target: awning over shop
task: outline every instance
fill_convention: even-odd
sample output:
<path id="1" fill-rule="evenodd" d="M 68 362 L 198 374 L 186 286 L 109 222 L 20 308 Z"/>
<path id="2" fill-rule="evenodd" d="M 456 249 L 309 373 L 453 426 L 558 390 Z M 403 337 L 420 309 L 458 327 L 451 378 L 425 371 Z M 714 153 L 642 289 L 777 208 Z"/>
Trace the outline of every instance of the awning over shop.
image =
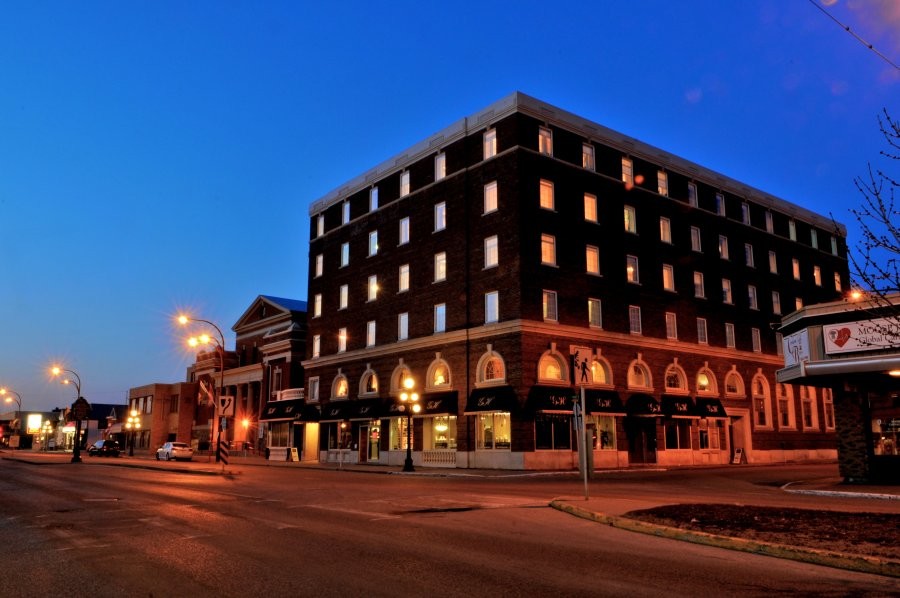
<path id="1" fill-rule="evenodd" d="M 572 414 L 574 402 L 576 401 L 578 396 L 575 390 L 569 387 L 535 385 L 530 389 L 527 404 L 530 411 L 536 412 L 551 413 Z"/>
<path id="2" fill-rule="evenodd" d="M 615 390 L 592 389 L 585 389 L 585 406 L 587 413 L 592 414 L 615 415 L 626 415 L 626 410 L 621 401 L 619 394 Z"/>
<path id="3" fill-rule="evenodd" d="M 422 397 L 421 401 L 422 410 L 419 415 L 457 415 L 458 411 L 458 391 L 447 391 L 438 393 L 427 393 Z"/>
<path id="4" fill-rule="evenodd" d="M 381 417 L 383 410 L 383 403 L 381 399 L 377 398 L 373 399 L 360 399 L 352 402 L 352 409 L 350 413 L 349 419 L 354 420 L 372 420 Z"/>
<path id="5" fill-rule="evenodd" d="M 668 417 L 679 418 L 695 418 L 699 417 L 695 410 L 693 401 L 689 396 L 673 395 L 662 395 L 662 414 Z"/>
<path id="6" fill-rule="evenodd" d="M 480 388 L 473 390 L 468 398 L 464 414 L 471 414 L 487 412 L 511 412 L 516 410 L 517 404 L 517 397 L 514 389 L 510 386 L 497 386 L 493 387 Z"/>
<path id="7" fill-rule="evenodd" d="M 328 422 L 349 420 L 354 411 L 354 403 L 348 400 L 332 401 L 322 407 L 321 422 Z"/>
<path id="8" fill-rule="evenodd" d="M 317 406 L 313 405 L 307 405 L 303 399 L 292 399 L 294 400 L 271 401 L 266 404 L 260 417 L 260 421 L 318 421 L 319 417 L 319 411 Z"/>
<path id="9" fill-rule="evenodd" d="M 720 400 L 716 398 L 706 398 L 698 397 L 696 400 L 696 412 L 699 417 L 713 419 L 727 419 L 727 415 L 724 407 Z"/>
<path id="10" fill-rule="evenodd" d="M 661 415 L 661 410 L 659 402 L 655 398 L 650 395 L 640 393 L 631 395 L 627 401 L 626 408 L 626 412 L 628 416 L 641 417 L 657 417 Z"/>

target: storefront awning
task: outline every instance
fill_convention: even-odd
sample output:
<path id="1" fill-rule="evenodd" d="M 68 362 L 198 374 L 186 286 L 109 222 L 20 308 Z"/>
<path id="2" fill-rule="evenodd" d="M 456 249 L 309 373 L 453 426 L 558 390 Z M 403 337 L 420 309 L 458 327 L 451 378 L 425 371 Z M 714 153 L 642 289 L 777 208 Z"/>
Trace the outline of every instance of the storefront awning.
<path id="1" fill-rule="evenodd" d="M 695 418 L 699 417 L 695 410 L 693 401 L 689 396 L 673 395 L 662 395 L 662 414 L 667 417 L 680 418 Z"/>
<path id="2" fill-rule="evenodd" d="M 626 410 L 621 401 L 619 394 L 615 390 L 592 389 L 585 389 L 585 408 L 588 414 L 619 415 L 625 416 Z"/>
<path id="3" fill-rule="evenodd" d="M 716 398 L 706 398 L 698 397 L 696 400 L 696 412 L 699 417 L 711 419 L 727 419 L 727 415 L 724 407 L 720 400 Z"/>
<path id="4" fill-rule="evenodd" d="M 458 391 L 447 391 L 436 393 L 427 393 L 422 397 L 421 401 L 422 410 L 419 415 L 457 415 L 458 411 Z"/>
<path id="5" fill-rule="evenodd" d="M 627 401 L 626 408 L 626 412 L 628 416 L 639 417 L 657 417 L 661 415 L 661 410 L 659 402 L 653 397 L 646 394 L 639 393 L 631 395 Z"/>
<path id="6" fill-rule="evenodd" d="M 321 422 L 340 421 L 349 420 L 353 412 L 354 404 L 348 400 L 342 400 L 340 401 L 332 401 L 322 407 Z"/>
<path id="7" fill-rule="evenodd" d="M 352 402 L 352 409 L 349 416 L 349 420 L 367 421 L 380 418 L 384 409 L 382 400 L 378 398 L 373 399 L 360 399 Z"/>
<path id="8" fill-rule="evenodd" d="M 488 412 L 511 412 L 516 411 L 517 403 L 517 397 L 514 389 L 510 386 L 497 386 L 493 387 L 480 388 L 473 390 L 468 398 L 464 414 L 472 414 Z"/>
<path id="9" fill-rule="evenodd" d="M 266 404 L 260 417 L 260 421 L 318 421 L 318 408 L 313 405 L 307 405 L 303 399 L 294 399 L 290 400 L 271 401 Z"/>
<path id="10" fill-rule="evenodd" d="M 575 390 L 569 387 L 535 385 L 530 389 L 527 403 L 529 411 L 538 412 L 549 413 L 572 414 L 574 402 L 576 401 L 578 396 Z"/>

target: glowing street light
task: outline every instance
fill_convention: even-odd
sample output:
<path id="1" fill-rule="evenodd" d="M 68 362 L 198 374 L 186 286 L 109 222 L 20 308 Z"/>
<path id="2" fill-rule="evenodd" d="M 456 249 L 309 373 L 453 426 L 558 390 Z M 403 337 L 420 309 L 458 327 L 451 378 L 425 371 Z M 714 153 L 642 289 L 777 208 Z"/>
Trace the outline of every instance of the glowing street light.
<path id="1" fill-rule="evenodd" d="M 125 428 L 129 431 L 131 436 L 129 448 L 129 456 L 134 456 L 135 435 L 141 427 L 141 418 L 139 412 L 136 410 L 132 409 L 127 418 L 125 424 Z"/>
<path id="2" fill-rule="evenodd" d="M 65 372 L 74 376 L 74 380 L 66 378 L 62 380 L 62 384 L 75 384 L 77 397 L 72 406 L 72 410 L 73 418 L 76 422 L 75 431 L 75 437 L 73 449 L 72 463 L 77 463 L 82 461 L 80 456 L 81 446 L 81 421 L 89 416 L 90 404 L 82 397 L 82 385 L 80 376 L 74 370 L 53 366 L 50 371 L 53 377 L 58 377 Z"/>
<path id="3" fill-rule="evenodd" d="M 420 413 L 421 407 L 418 401 L 419 397 L 418 393 L 412 391 L 415 385 L 415 383 L 412 377 L 408 377 L 403 380 L 403 385 L 406 390 L 400 394 L 400 399 L 402 403 L 402 409 L 406 412 L 407 420 L 407 453 L 402 472 L 415 472 L 412 458 L 411 435 L 411 428 L 412 424 L 411 420 L 413 413 Z"/>
<path id="4" fill-rule="evenodd" d="M 17 405 L 16 417 L 17 423 L 17 432 L 21 435 L 22 422 L 21 424 L 22 397 L 19 393 L 7 388 L 0 388 L 0 396 L 4 396 L 7 403 L 15 402 Z M 10 396 L 5 396 L 8 394 L 15 395 L 14 397 Z"/>
<path id="5" fill-rule="evenodd" d="M 224 336 L 220 328 L 214 323 L 208 320 L 190 317 L 186 315 L 182 314 L 177 317 L 177 321 L 180 325 L 184 326 L 191 322 L 196 322 L 205 324 L 212 327 L 217 332 L 218 336 L 217 342 L 218 348 L 217 352 L 219 356 L 220 378 L 218 388 L 214 388 L 214 394 L 216 414 L 218 422 L 213 429 L 215 433 L 214 444 L 216 448 L 215 452 L 216 456 L 215 459 L 217 463 L 221 459 L 219 450 L 221 445 L 222 425 L 222 420 L 218 416 L 218 402 L 219 394 L 224 387 L 224 371 L 225 343 Z M 215 341 L 207 334 L 201 334 L 201 335 L 190 337 L 188 341 L 189 346 L 194 347 L 210 344 Z"/>

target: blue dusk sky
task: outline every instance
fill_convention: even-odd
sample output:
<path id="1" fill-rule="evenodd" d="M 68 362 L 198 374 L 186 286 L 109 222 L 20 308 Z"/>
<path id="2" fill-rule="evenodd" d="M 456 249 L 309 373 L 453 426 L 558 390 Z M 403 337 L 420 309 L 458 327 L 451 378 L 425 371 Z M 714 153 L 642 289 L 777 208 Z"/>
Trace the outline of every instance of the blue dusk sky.
<path id="1" fill-rule="evenodd" d="M 79 372 L 89 402 L 124 403 L 129 388 L 149 383 L 182 381 L 192 358 L 172 320 L 181 308 L 219 324 L 233 347 L 232 326 L 258 294 L 307 299 L 308 206 L 348 180 L 445 127 L 518 90 L 815 211 L 832 214 L 848 226 L 851 246 L 860 239 L 848 209 L 861 202 L 853 183 L 884 146 L 876 121 L 883 107 L 900 116 L 900 46 L 900 2 L 893 0 L 639 0 L 476 2 L 370 1 L 28 1 L 4 2 L 0 16 L 0 383 L 22 394 L 25 410 L 47 410 L 72 403 L 75 392 L 47 375 L 52 362 Z M 865 47 L 819 8 L 826 9 L 888 59 Z"/>

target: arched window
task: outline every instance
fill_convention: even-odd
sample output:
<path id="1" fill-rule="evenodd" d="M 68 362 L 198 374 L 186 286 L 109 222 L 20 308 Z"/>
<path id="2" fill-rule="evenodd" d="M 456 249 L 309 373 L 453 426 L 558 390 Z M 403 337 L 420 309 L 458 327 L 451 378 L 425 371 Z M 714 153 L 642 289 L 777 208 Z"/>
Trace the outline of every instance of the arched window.
<path id="1" fill-rule="evenodd" d="M 479 360 L 477 367 L 477 371 L 476 384 L 489 385 L 502 384 L 506 382 L 506 370 L 504 361 L 498 352 L 493 351 L 492 346 L 489 344 L 486 351 Z"/>
<path id="2" fill-rule="evenodd" d="M 772 423 L 771 414 L 770 391 L 768 381 L 759 371 L 754 377 L 751 384 L 754 419 L 755 426 L 759 428 L 772 428 Z"/>
<path id="3" fill-rule="evenodd" d="M 368 366 L 362 377 L 360 383 L 359 393 L 362 397 L 366 395 L 371 396 L 377 395 L 379 387 L 377 374 Z"/>
<path id="4" fill-rule="evenodd" d="M 733 366 L 731 371 L 726 374 L 725 381 L 725 395 L 728 397 L 746 397 L 746 394 L 742 377 L 740 375 L 736 370 L 736 366 Z"/>
<path id="5" fill-rule="evenodd" d="M 413 377 L 410 369 L 405 365 L 401 359 L 399 364 L 395 368 L 391 375 L 390 386 L 390 392 L 393 394 L 397 394 L 404 391 L 403 383 L 405 379 Z"/>
<path id="6" fill-rule="evenodd" d="M 646 363 L 642 361 L 640 353 L 638 358 L 630 363 L 628 369 L 627 383 L 629 388 L 642 389 L 652 389 L 652 379 L 649 368 Z"/>
<path id="7" fill-rule="evenodd" d="M 451 374 L 449 366 L 445 360 L 443 360 L 440 353 L 436 353 L 435 359 L 430 365 L 426 374 L 426 389 L 445 389 L 451 387 Z"/>
<path id="8" fill-rule="evenodd" d="M 344 399 L 348 398 L 349 390 L 348 382 L 346 376 L 342 374 L 338 374 L 333 381 L 331 399 Z"/>
<path id="9" fill-rule="evenodd" d="M 567 382 L 569 379 L 567 360 L 556 350 L 555 345 L 551 345 L 551 349 L 545 352 L 541 357 L 538 363 L 538 380 L 544 382 Z"/>
<path id="10" fill-rule="evenodd" d="M 677 361 L 667 367 L 665 374 L 665 390 L 668 392 L 683 393 L 688 393 L 688 387 L 686 374 Z"/>
<path id="11" fill-rule="evenodd" d="M 718 390 L 717 381 L 713 373 L 706 364 L 697 372 L 696 382 L 697 394 L 714 395 L 718 394 Z"/>
<path id="12" fill-rule="evenodd" d="M 605 358 L 598 356 L 593 359 L 591 366 L 593 384 L 611 386 L 613 383 L 612 372 L 608 361 Z"/>

